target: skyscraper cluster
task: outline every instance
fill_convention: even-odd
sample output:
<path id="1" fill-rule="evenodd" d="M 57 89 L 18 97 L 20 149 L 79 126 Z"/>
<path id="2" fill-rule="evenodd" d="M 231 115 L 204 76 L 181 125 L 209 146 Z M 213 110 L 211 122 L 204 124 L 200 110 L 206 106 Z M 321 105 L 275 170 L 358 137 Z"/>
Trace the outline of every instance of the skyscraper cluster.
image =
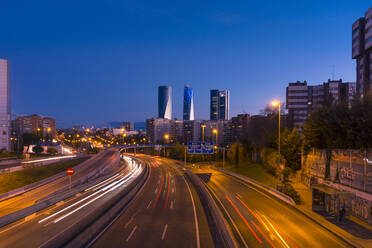
<path id="1" fill-rule="evenodd" d="M 216 89 L 210 90 L 210 120 L 229 120 L 229 106 L 230 90 L 225 90 L 221 91 Z M 159 86 L 158 91 L 158 118 L 172 119 L 172 86 Z M 189 84 L 184 85 L 183 110 L 183 120 L 195 120 L 194 103 L 194 97 L 193 90 Z"/>

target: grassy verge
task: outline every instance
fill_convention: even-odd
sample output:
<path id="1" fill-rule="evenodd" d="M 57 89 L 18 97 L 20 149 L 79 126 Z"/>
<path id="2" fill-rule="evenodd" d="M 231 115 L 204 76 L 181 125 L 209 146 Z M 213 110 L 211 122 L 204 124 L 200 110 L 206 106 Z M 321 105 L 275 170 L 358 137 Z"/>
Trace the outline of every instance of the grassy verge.
<path id="1" fill-rule="evenodd" d="M 38 167 L 33 168 L 29 168 L 24 170 L 14 172 L 0 175 L 0 194 L 5 193 L 18 188 L 31 184 L 44 179 L 50 177 L 63 171 L 70 167 L 73 167 L 83 162 L 89 158 L 76 158 L 78 159 L 67 160 L 54 163 Z"/>

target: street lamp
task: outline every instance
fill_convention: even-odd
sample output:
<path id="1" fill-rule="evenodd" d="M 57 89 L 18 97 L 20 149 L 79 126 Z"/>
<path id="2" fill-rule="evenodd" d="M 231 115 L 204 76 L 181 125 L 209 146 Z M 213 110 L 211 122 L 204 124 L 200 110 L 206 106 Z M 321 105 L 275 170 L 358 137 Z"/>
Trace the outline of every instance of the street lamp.
<path id="1" fill-rule="evenodd" d="M 164 137 L 166 141 L 167 144 L 169 141 L 169 134 L 165 134 Z M 164 157 L 166 157 L 166 148 L 164 145 Z"/>
<path id="2" fill-rule="evenodd" d="M 278 166 L 277 171 L 278 169 L 278 175 L 277 188 L 279 187 L 280 181 L 280 149 L 280 125 L 281 105 L 280 101 L 275 100 L 272 102 L 272 106 L 275 108 L 278 107 Z"/>
<path id="3" fill-rule="evenodd" d="M 204 130 L 206 126 L 207 125 L 203 124 L 201 125 L 202 129 L 202 142 L 204 142 L 205 141 L 204 136 Z"/>
<path id="4" fill-rule="evenodd" d="M 217 129 L 213 129 L 212 131 L 216 136 L 216 146 L 215 144 L 216 152 L 216 162 L 218 159 L 218 130 Z"/>

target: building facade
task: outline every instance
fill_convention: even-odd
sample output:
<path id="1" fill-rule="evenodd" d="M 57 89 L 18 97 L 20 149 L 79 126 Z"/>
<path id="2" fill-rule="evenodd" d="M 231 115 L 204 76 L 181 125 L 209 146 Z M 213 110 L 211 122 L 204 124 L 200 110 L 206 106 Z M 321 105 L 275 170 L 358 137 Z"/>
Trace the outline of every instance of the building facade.
<path id="1" fill-rule="evenodd" d="M 215 89 L 210 91 L 210 120 L 229 120 L 229 109 L 230 95 L 230 91 L 228 90 L 221 91 L 219 90 L 215 90 Z"/>
<path id="2" fill-rule="evenodd" d="M 134 131 L 134 122 L 123 122 L 122 124 L 122 128 L 123 128 L 127 131 Z"/>
<path id="3" fill-rule="evenodd" d="M 249 126 L 251 118 L 249 114 L 240 114 L 235 117 L 232 117 L 231 122 L 231 130 L 232 140 L 235 141 L 242 142 L 246 139 Z"/>
<path id="4" fill-rule="evenodd" d="M 352 58 L 356 60 L 356 83 L 357 93 L 358 97 L 363 98 L 367 94 L 372 92 L 372 34 L 372 6 L 365 14 L 365 16 L 358 19 L 352 26 Z"/>
<path id="5" fill-rule="evenodd" d="M 342 82 L 342 80 L 329 80 L 321 84 L 312 86 L 308 85 L 306 81 L 302 82 L 298 81 L 294 83 L 289 83 L 286 89 L 286 107 L 288 111 L 289 124 L 289 128 L 298 127 L 303 126 L 311 112 L 326 105 L 344 103 L 350 107 L 356 95 L 356 82 Z"/>
<path id="6" fill-rule="evenodd" d="M 193 90 L 189 85 L 185 85 L 184 88 L 184 92 L 183 111 L 183 120 L 194 120 L 194 101 Z"/>
<path id="7" fill-rule="evenodd" d="M 52 139 L 56 137 L 56 123 L 55 119 L 48 117 L 42 117 L 38 115 L 34 114 L 33 115 L 27 116 L 21 116 L 17 118 L 14 122 L 14 126 L 15 130 L 14 131 L 15 137 L 19 137 L 26 133 L 32 133 L 38 135 L 39 137 Z"/>
<path id="8" fill-rule="evenodd" d="M 172 87 L 170 86 L 159 86 L 158 91 L 158 118 L 171 119 L 172 119 Z"/>
<path id="9" fill-rule="evenodd" d="M 8 60 L 4 59 L 0 59 L 0 149 L 5 149 L 9 151 L 10 149 L 10 125 L 11 120 L 10 101 L 10 81 L 9 74 L 10 76 L 9 68 L 9 64 Z"/>

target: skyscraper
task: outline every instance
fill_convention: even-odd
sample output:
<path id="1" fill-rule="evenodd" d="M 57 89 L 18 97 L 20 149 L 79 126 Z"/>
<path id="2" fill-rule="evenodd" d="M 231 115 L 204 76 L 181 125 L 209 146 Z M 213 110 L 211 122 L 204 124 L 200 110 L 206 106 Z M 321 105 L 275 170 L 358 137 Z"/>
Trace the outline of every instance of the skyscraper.
<path id="1" fill-rule="evenodd" d="M 194 120 L 194 101 L 193 90 L 190 86 L 186 84 L 184 87 L 184 93 L 183 112 L 183 120 Z"/>
<path id="2" fill-rule="evenodd" d="M 9 65 L 8 60 L 4 59 L 0 59 L 0 149 L 5 148 L 6 150 L 10 150 L 10 92 L 9 71 Z"/>
<path id="3" fill-rule="evenodd" d="M 356 75 L 357 95 L 362 98 L 368 93 L 372 93 L 372 67 L 371 69 L 372 61 L 372 7 L 366 12 L 364 17 L 358 19 L 352 26 L 352 58 L 356 60 Z"/>
<path id="4" fill-rule="evenodd" d="M 222 91 L 216 90 L 211 90 L 210 93 L 210 120 L 228 120 L 229 118 L 229 93 L 231 93 L 227 90 Z"/>
<path id="5" fill-rule="evenodd" d="M 159 118 L 172 119 L 172 87 L 170 86 L 159 86 L 158 91 L 158 116 Z"/>

